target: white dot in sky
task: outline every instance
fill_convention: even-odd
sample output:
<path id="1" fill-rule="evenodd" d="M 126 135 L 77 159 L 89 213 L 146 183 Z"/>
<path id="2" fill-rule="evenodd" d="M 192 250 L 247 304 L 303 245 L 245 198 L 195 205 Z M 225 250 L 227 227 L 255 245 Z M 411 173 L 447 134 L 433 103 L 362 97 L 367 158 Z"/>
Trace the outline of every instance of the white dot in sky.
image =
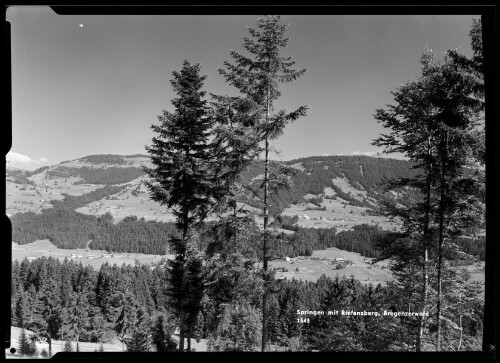
<path id="1" fill-rule="evenodd" d="M 79 24 L 79 27 L 82 28 L 83 28 L 83 24 Z"/>

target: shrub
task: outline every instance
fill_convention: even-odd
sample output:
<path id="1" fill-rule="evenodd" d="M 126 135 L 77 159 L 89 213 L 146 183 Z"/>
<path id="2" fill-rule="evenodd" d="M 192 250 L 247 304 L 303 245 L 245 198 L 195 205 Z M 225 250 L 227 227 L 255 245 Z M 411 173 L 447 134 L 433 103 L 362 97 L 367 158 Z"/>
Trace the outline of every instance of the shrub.
<path id="1" fill-rule="evenodd" d="M 69 341 L 66 341 L 63 348 L 63 352 L 72 352 L 74 351 L 73 348 L 71 341 L 67 340 Z"/>

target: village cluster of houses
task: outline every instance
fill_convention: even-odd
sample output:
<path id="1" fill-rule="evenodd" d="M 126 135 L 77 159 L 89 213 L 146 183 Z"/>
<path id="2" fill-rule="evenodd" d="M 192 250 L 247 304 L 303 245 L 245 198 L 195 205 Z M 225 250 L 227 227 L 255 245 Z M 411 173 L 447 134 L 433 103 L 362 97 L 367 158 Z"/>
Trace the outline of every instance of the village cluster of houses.
<path id="1" fill-rule="evenodd" d="M 306 214 L 300 215 L 295 214 L 294 217 L 296 216 L 307 220 L 324 220 L 339 221 L 344 222 L 348 221 L 352 221 L 356 222 L 357 220 L 353 218 L 354 219 L 344 218 L 329 217 L 317 216 L 310 216 Z"/>
<path id="2" fill-rule="evenodd" d="M 97 213 L 95 214 L 102 212 L 102 208 L 104 211 L 104 212 L 108 212 L 115 215 L 117 214 L 117 211 L 113 210 L 122 207 L 123 207 L 123 203 L 119 206 L 110 206 L 104 207 L 104 204 L 101 202 L 96 202 L 96 204 L 94 207 L 90 206 L 89 209 L 89 213 Z"/>
<path id="3" fill-rule="evenodd" d="M 84 258 L 89 259 L 106 258 L 110 258 L 113 256 L 109 254 L 104 255 L 104 254 L 99 257 L 95 255 L 88 255 L 84 256 L 80 254 L 73 254 L 72 253 L 71 258 L 82 259 Z"/>
<path id="4" fill-rule="evenodd" d="M 352 261 L 346 259 L 342 257 L 330 257 L 324 258 L 308 256 L 299 256 L 295 258 L 291 258 L 287 256 L 283 259 L 293 265 L 296 261 L 327 261 L 331 264 L 342 264 L 346 266 L 357 266 L 357 264 Z"/>

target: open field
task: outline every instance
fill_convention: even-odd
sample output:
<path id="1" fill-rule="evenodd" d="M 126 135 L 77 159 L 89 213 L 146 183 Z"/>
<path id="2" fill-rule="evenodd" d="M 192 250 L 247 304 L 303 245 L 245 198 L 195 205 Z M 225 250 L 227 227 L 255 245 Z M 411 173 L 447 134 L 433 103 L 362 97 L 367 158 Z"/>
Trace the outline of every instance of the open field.
<path id="1" fill-rule="evenodd" d="M 109 343 L 103 343 L 103 347 L 105 352 L 122 352 L 123 350 L 121 342 L 117 340 L 115 340 Z M 18 339 L 21 332 L 21 328 L 11 326 L 11 343 L 10 347 L 13 348 L 18 349 Z M 99 349 L 100 343 L 79 342 L 80 351 L 85 352 L 93 352 Z M 64 346 L 65 341 L 53 340 L 52 343 L 52 354 L 62 351 Z M 44 349 L 48 352 L 48 343 L 36 343 L 38 351 L 39 352 Z M 21 358 L 18 353 L 11 354 L 8 347 L 6 350 L 6 358 Z M 26 330 L 27 335 L 30 336 L 34 332 Z M 72 342 L 73 349 L 76 349 L 76 343 Z"/>
<path id="2" fill-rule="evenodd" d="M 311 257 L 292 258 L 289 262 L 282 260 L 274 260 L 270 262 L 271 268 L 286 268 L 289 272 L 278 272 L 277 277 L 284 277 L 290 279 L 294 278 L 298 280 L 311 281 L 315 281 L 324 273 L 327 277 L 334 278 L 338 275 L 340 278 L 344 275 L 347 277 L 354 276 L 354 278 L 365 284 L 376 284 L 380 283 L 383 285 L 389 281 L 393 280 L 391 273 L 387 268 L 389 261 L 382 261 L 373 266 L 365 262 L 365 258 L 358 253 L 344 251 L 337 248 L 329 248 L 326 250 L 314 251 Z M 338 270 L 327 260 L 329 258 L 343 258 L 346 260 L 351 261 L 357 266 L 348 266 Z"/>
<path id="3" fill-rule="evenodd" d="M 362 224 L 377 225 L 385 230 L 390 230 L 399 229 L 398 224 L 389 220 L 382 216 L 363 215 L 367 208 L 348 205 L 344 207 L 345 202 L 339 198 L 338 200 L 324 199 L 320 206 L 327 207 L 325 211 L 308 209 L 312 205 L 309 203 L 293 204 L 284 210 L 283 215 L 293 216 L 298 215 L 299 219 L 297 223 L 300 227 L 311 228 L 330 228 L 334 227 L 339 231 L 350 230 L 353 226 Z"/>
<path id="4" fill-rule="evenodd" d="M 157 202 L 151 200 L 144 182 L 146 177 L 142 176 L 126 184 L 132 184 L 132 186 L 112 195 L 107 199 L 105 198 L 76 209 L 79 213 L 98 216 L 108 212 L 113 216 L 114 224 L 129 216 L 134 215 L 139 218 L 143 218 L 148 221 L 167 222 L 175 222 L 175 217 L 170 209 L 163 207 Z M 245 209 L 255 211 L 255 208 L 245 205 Z M 238 202 L 238 208 L 244 204 Z M 209 216 L 206 221 L 214 219 Z"/>
<path id="5" fill-rule="evenodd" d="M 11 326 L 11 346 L 5 350 L 6 358 L 14 359 L 19 358 L 24 358 L 19 355 L 19 353 L 11 353 L 10 348 L 13 348 L 18 349 L 18 340 L 21 330 L 21 328 Z M 108 343 L 103 343 L 103 348 L 104 352 L 123 352 L 127 350 L 118 339 L 115 339 Z M 79 347 L 81 352 L 90 352 L 99 351 L 100 343 L 80 342 Z M 191 345 L 195 351 L 207 351 L 206 339 L 202 339 L 198 342 L 193 338 Z M 56 340 L 52 340 L 52 355 L 62 351 L 65 343 L 64 341 Z M 48 343 L 37 343 L 37 348 L 39 352 L 44 349 L 48 352 Z M 176 334 L 171 337 L 178 342 L 180 337 Z M 32 331 L 26 330 L 28 336 L 34 333 Z M 72 343 L 74 351 L 76 348 L 76 342 Z"/>
<path id="6" fill-rule="evenodd" d="M 102 186 L 87 184 L 73 184 L 82 178 L 72 176 L 67 178 L 63 178 L 45 179 L 46 171 L 41 172 L 28 178 L 35 182 L 36 186 L 25 184 L 18 184 L 8 181 L 6 183 L 6 214 L 11 215 L 17 213 L 30 211 L 38 213 L 43 209 L 53 207 L 49 202 L 52 200 L 64 200 L 63 193 L 77 196 L 85 194 L 95 190 Z"/>
<path id="7" fill-rule="evenodd" d="M 130 215 L 134 215 L 140 218 L 162 222 L 173 222 L 175 219 L 172 213 L 164 207 L 161 207 L 157 202 L 150 200 L 149 195 L 146 190 L 145 186 L 142 182 L 145 177 L 141 177 L 130 182 L 133 186 L 113 195 L 108 199 L 105 198 L 77 209 L 76 212 L 92 215 L 101 215 L 109 212 L 113 217 L 115 223 Z M 139 189 L 135 191 L 138 185 Z"/>
<path id="8" fill-rule="evenodd" d="M 48 240 L 39 240 L 28 244 L 22 245 L 12 242 L 12 260 L 18 260 L 20 263 L 24 258 L 31 257 L 39 258 L 44 256 L 57 258 L 62 261 L 66 258 L 82 263 L 84 265 L 89 265 L 97 269 L 106 262 L 112 265 L 116 263 L 119 267 L 124 264 L 134 265 L 136 260 L 143 264 L 150 264 L 159 262 L 163 259 L 168 259 L 173 258 L 173 255 L 149 255 L 137 253 L 110 253 L 101 250 L 79 249 L 60 249 L 55 246 Z M 81 255 L 81 258 L 72 258 L 72 255 Z M 90 256 L 96 258 L 87 258 Z M 105 256 L 111 256 L 106 259 Z"/>
<path id="9" fill-rule="evenodd" d="M 46 169 L 27 178 L 36 184 L 36 186 L 25 184 L 17 184 L 10 181 L 6 182 L 6 213 L 10 215 L 17 213 L 30 211 L 39 213 L 42 209 L 53 207 L 49 201 L 63 199 L 62 193 L 78 196 L 91 192 L 104 186 L 96 184 L 74 184 L 82 181 L 82 178 L 78 176 L 60 177 L 48 176 Z M 142 156 L 124 157 L 122 164 L 114 163 L 110 165 L 106 164 L 87 163 L 84 159 L 78 159 L 61 163 L 64 167 L 75 168 L 88 167 L 97 168 L 105 168 L 109 166 L 115 167 L 140 167 L 148 164 L 149 158 Z M 57 168 L 59 166 L 53 166 L 51 169 Z"/>
<path id="10" fill-rule="evenodd" d="M 368 262 L 372 259 L 368 259 L 358 253 L 341 250 L 337 248 L 327 248 L 329 249 L 313 251 L 312 257 L 291 258 L 289 262 L 282 259 L 270 261 L 270 268 L 285 268 L 289 272 L 277 272 L 277 278 L 283 277 L 289 279 L 293 279 L 308 281 L 315 281 L 323 274 L 331 278 L 346 276 L 347 277 L 353 276 L 363 284 L 385 284 L 393 279 L 392 275 L 388 268 L 391 260 L 384 260 L 372 265 Z M 451 267 L 455 270 L 465 269 L 470 272 L 469 284 L 476 286 L 484 295 L 484 290 L 485 274 L 484 270 L 485 264 L 483 260 L 476 264 L 463 266 Z M 343 258 L 348 261 L 352 261 L 356 266 L 348 266 L 338 270 L 330 263 L 329 258 Z"/>

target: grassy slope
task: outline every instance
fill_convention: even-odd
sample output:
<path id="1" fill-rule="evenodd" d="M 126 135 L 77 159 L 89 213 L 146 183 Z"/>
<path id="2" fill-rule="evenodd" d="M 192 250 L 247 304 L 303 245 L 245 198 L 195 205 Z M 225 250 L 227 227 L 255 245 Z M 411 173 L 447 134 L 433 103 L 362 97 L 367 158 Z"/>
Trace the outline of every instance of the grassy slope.
<path id="1" fill-rule="evenodd" d="M 21 332 L 21 328 L 11 326 L 11 346 L 5 350 L 6 358 L 23 358 L 17 353 L 12 354 L 9 349 L 12 348 L 18 349 L 18 338 Z M 103 344 L 104 352 L 123 352 L 123 347 L 120 341 L 116 339 L 111 342 Z M 81 352 L 94 352 L 95 350 L 99 351 L 100 343 L 80 342 L 79 347 Z M 198 342 L 193 339 L 192 342 L 192 348 L 200 352 L 207 351 L 206 339 L 203 339 Z M 64 346 L 65 341 L 53 340 L 52 343 L 52 353 L 55 354 L 62 351 Z M 48 353 L 48 343 L 37 343 L 37 348 L 39 352 L 44 348 Z M 178 342 L 179 340 L 178 335 L 173 335 L 173 339 Z M 28 330 L 26 331 L 28 336 L 34 333 Z M 76 349 L 76 343 L 72 342 L 73 349 Z"/>

